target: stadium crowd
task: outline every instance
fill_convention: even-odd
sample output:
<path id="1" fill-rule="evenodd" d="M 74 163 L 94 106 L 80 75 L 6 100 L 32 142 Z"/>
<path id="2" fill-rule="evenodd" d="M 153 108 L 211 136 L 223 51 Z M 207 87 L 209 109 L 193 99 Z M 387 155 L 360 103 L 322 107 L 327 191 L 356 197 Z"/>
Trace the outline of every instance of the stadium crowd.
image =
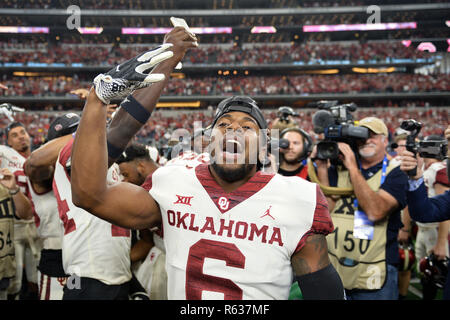
<path id="1" fill-rule="evenodd" d="M 443 74 L 431 75 L 394 73 L 390 74 L 371 74 L 313 75 L 285 76 L 268 76 L 264 77 L 254 76 L 240 76 L 204 77 L 173 79 L 165 89 L 163 94 L 170 96 L 232 94 L 269 95 L 278 95 L 289 94 L 308 95 L 324 93 L 376 93 L 441 92 L 450 91 L 450 84 L 448 76 Z M 69 91 L 82 87 L 88 87 L 91 83 L 82 75 L 75 74 L 71 77 L 60 76 L 56 77 L 12 77 L 2 76 L 2 82 L 9 88 L 4 96 L 70 96 Z"/>
<path id="2" fill-rule="evenodd" d="M 322 64 L 328 61 L 347 61 L 347 63 L 355 63 L 361 61 L 378 63 L 396 59 L 423 59 L 433 57 L 431 53 L 417 50 L 411 46 L 407 47 L 400 41 L 384 41 L 360 43 L 356 42 L 316 43 L 312 42 L 281 46 L 258 45 L 228 46 L 200 46 L 187 54 L 184 63 L 193 65 L 200 64 L 215 64 L 252 65 L 282 63 Z M 12 40 L 7 42 L 0 42 L 0 48 L 3 52 L 0 63 L 63 63 L 67 65 L 74 63 L 82 63 L 86 65 L 111 66 L 131 58 L 140 53 L 150 49 L 153 45 L 139 45 L 141 46 L 122 44 L 115 46 L 108 44 L 100 45 L 96 42 L 91 44 L 80 44 L 57 43 L 53 44 L 41 43 L 31 40 L 23 42 L 17 42 Z"/>
<path id="3" fill-rule="evenodd" d="M 360 119 L 372 115 L 385 120 L 387 126 L 392 137 L 399 122 L 410 118 L 417 119 L 421 119 L 424 125 L 421 135 L 426 136 L 434 134 L 441 134 L 447 125 L 450 116 L 449 111 L 445 108 L 425 108 L 422 101 L 416 101 L 417 106 L 403 107 L 399 107 L 392 103 L 387 106 L 380 105 L 374 108 L 368 109 L 361 108 L 356 111 L 354 115 L 355 119 Z M 190 111 L 182 112 L 175 116 L 160 110 L 154 112 L 151 118 L 140 130 L 136 135 L 136 140 L 147 145 L 157 146 L 162 153 L 162 148 L 166 146 L 173 132 L 177 129 L 186 129 L 193 135 L 194 123 L 199 121 L 205 128 L 212 120 L 212 116 L 211 112 L 205 111 Z M 29 111 L 24 113 L 17 113 L 15 118 L 27 127 L 33 143 L 33 149 L 44 143 L 47 132 L 52 121 L 62 113 L 57 111 L 45 112 L 35 112 Z M 307 132 L 316 140 L 318 136 L 313 132 L 312 116 L 316 110 L 310 109 L 296 109 L 300 116 L 295 120 L 299 126 Z M 277 112 L 273 110 L 269 111 L 264 111 L 264 115 L 269 123 L 273 123 L 277 118 Z M 9 122 L 7 118 L 0 118 L 0 128 L 5 129 Z M 6 137 L 3 134 L 0 141 L 1 145 L 6 143 Z"/>

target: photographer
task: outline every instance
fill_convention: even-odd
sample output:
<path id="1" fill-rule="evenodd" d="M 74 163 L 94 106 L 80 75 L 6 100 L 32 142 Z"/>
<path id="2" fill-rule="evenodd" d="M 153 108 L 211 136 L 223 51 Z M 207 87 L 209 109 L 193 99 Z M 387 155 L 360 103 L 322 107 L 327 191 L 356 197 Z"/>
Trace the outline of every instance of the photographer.
<path id="1" fill-rule="evenodd" d="M 417 221 L 425 223 L 432 222 L 440 222 L 450 219 L 450 192 L 448 189 L 445 193 L 429 198 L 428 198 L 423 175 L 423 161 L 420 157 L 418 160 L 413 152 L 405 150 L 401 155 L 402 159 L 400 169 L 407 172 L 416 168 L 416 174 L 409 177 L 409 188 L 407 194 L 407 202 L 410 212 L 411 218 Z M 444 294 L 443 298 L 446 300 L 450 300 L 450 277 L 448 277 L 444 288 Z M 445 131 L 445 138 L 450 142 L 450 124 Z"/>
<path id="2" fill-rule="evenodd" d="M 273 122 L 271 125 L 271 130 L 276 129 L 280 131 L 281 132 L 286 129 L 289 128 L 297 127 L 297 123 L 295 121 L 294 116 L 298 116 L 291 107 L 285 106 L 280 106 L 277 112 L 277 117 Z"/>
<path id="3" fill-rule="evenodd" d="M 307 180 L 308 174 L 306 159 L 310 154 L 313 146 L 311 138 L 304 130 L 296 127 L 288 128 L 282 131 L 280 135 L 280 165 L 278 173 L 284 176 L 298 176 Z"/>
<path id="4" fill-rule="evenodd" d="M 360 120 L 359 126 L 369 129 L 369 138 L 365 140 L 357 140 L 357 157 L 349 144 L 338 142 L 341 165 L 333 165 L 327 170 L 327 160 L 315 160 L 319 178 L 321 184 L 346 188 L 353 187 L 353 195 L 345 195 L 335 200 L 329 198 L 329 206 L 335 228 L 334 232 L 327 237 L 330 259 L 343 281 L 348 299 L 363 300 L 396 300 L 398 296 L 398 276 L 397 265 L 399 261 L 397 237 L 398 231 L 402 226 L 400 218 L 400 211 L 406 204 L 407 176 L 387 159 L 386 148 L 388 144 L 388 129 L 382 120 L 374 117 L 370 117 Z M 315 158 L 315 150 L 310 157 Z"/>

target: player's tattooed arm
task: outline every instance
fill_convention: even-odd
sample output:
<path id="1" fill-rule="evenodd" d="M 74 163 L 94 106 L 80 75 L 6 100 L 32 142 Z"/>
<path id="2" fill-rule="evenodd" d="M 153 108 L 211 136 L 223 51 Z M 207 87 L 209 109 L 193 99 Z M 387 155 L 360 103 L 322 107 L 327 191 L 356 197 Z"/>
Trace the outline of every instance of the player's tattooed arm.
<path id="1" fill-rule="evenodd" d="M 291 257 L 291 262 L 295 275 L 299 276 L 314 272 L 326 267 L 330 264 L 328 256 L 328 252 L 326 239 L 324 235 L 320 234 L 311 234 L 306 240 L 304 247 L 298 252 Z"/>
<path id="2" fill-rule="evenodd" d="M 174 54 L 171 58 L 159 63 L 152 72 L 166 75 L 165 79 L 161 81 L 154 83 L 149 87 L 137 90 L 132 94 L 133 98 L 144 108 L 148 114 L 152 113 L 160 97 L 163 90 L 166 86 L 169 80 L 171 73 L 177 65 L 183 58 L 188 49 L 196 46 L 197 38 L 181 27 L 176 27 L 164 37 L 164 43 L 172 43 L 173 45 L 170 49 Z M 124 150 L 132 138 L 141 128 L 144 124 L 133 117 L 124 108 L 120 108 L 114 117 L 108 129 L 108 144 L 118 150 Z M 118 157 L 110 153 L 108 160 L 110 166 Z"/>
<path id="3" fill-rule="evenodd" d="M 344 290 L 342 282 L 338 274 L 330 262 L 328 255 L 327 242 L 325 236 L 321 234 L 311 234 L 306 240 L 306 242 L 302 249 L 293 255 L 291 259 L 291 263 L 294 271 L 295 277 L 302 292 L 304 300 L 340 300 L 344 299 Z"/>

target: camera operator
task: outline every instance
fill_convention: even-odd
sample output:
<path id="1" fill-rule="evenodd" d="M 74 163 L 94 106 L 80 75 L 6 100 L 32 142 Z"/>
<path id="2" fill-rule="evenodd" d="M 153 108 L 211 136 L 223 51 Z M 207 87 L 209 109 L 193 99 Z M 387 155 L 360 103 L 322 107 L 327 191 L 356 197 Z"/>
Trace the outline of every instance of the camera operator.
<path id="1" fill-rule="evenodd" d="M 278 173 L 284 176 L 298 176 L 307 180 L 308 174 L 306 159 L 311 153 L 313 145 L 311 137 L 303 130 L 294 126 L 293 128 L 288 128 L 282 131 L 280 135 L 280 165 Z"/>
<path id="2" fill-rule="evenodd" d="M 294 118 L 294 117 L 299 115 L 290 107 L 286 106 L 280 106 L 277 112 L 277 117 L 273 122 L 271 125 L 271 130 L 276 129 L 280 131 L 280 132 L 288 128 L 298 127 L 297 126 L 297 124 Z"/>
<path id="3" fill-rule="evenodd" d="M 347 143 L 338 142 L 339 156 L 342 165 L 333 165 L 327 170 L 327 161 L 315 159 L 321 184 L 345 188 L 352 187 L 354 195 L 343 195 L 336 201 L 329 198 L 329 206 L 335 228 L 334 232 L 327 237 L 330 259 L 344 283 L 347 299 L 364 300 L 398 300 L 398 274 L 397 265 L 399 261 L 397 237 L 398 231 L 402 226 L 400 218 L 400 210 L 404 208 L 406 203 L 407 176 L 394 164 L 390 163 L 387 157 L 386 148 L 388 144 L 388 129 L 382 120 L 374 117 L 368 117 L 360 120 L 358 126 L 369 129 L 369 138 L 365 140 L 358 140 L 356 144 L 358 157 Z M 315 158 L 315 150 L 310 157 Z"/>
<path id="4" fill-rule="evenodd" d="M 411 217 L 416 221 L 424 223 L 445 221 L 450 219 L 450 191 L 448 190 L 444 193 L 430 198 L 428 197 L 423 174 L 423 159 L 417 159 L 413 152 L 406 150 L 400 154 L 402 158 L 400 169 L 406 172 L 416 169 L 416 174 L 413 176 L 409 176 L 409 188 L 407 194 L 407 202 Z M 446 300 L 450 300 L 450 277 L 447 277 L 445 285 L 443 298 Z M 450 124 L 445 131 L 445 137 L 450 143 Z M 449 169 L 447 161 L 447 175 Z"/>

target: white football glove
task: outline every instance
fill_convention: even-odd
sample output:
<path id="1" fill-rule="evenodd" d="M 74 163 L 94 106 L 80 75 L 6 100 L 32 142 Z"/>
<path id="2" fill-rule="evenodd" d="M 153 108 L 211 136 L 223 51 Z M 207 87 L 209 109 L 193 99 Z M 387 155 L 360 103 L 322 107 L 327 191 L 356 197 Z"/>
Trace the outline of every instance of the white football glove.
<path id="1" fill-rule="evenodd" d="M 123 99 L 135 90 L 150 86 L 152 83 L 161 81 L 165 78 L 164 74 L 152 73 L 154 67 L 163 61 L 172 57 L 174 53 L 168 49 L 174 45 L 170 43 L 165 43 L 151 50 L 141 54 L 113 68 L 105 74 L 99 74 L 94 80 L 95 91 L 99 99 L 105 104 L 109 104 L 112 99 Z"/>
<path id="2" fill-rule="evenodd" d="M 25 110 L 26 109 L 20 108 L 9 103 L 2 103 L 4 104 L 0 104 L 0 114 L 1 114 L 7 117 L 11 122 L 15 121 L 14 117 L 12 116 L 16 113 L 14 112 L 24 112 Z"/>

